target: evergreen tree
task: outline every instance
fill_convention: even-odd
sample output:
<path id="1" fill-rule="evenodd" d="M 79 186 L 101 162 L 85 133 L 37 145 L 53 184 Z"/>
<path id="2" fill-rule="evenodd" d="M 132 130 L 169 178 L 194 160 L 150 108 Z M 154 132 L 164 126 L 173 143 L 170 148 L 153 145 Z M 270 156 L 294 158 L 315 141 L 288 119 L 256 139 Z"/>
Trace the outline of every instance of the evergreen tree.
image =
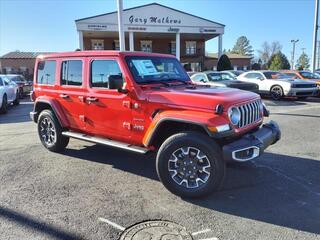
<path id="1" fill-rule="evenodd" d="M 232 53 L 243 55 L 249 56 L 253 56 L 253 52 L 254 52 L 251 45 L 250 46 L 250 41 L 244 36 L 242 36 L 238 38 L 231 52 Z"/>
<path id="2" fill-rule="evenodd" d="M 307 69 L 310 67 L 308 55 L 307 54 L 303 52 L 300 56 L 297 61 L 296 67 L 298 70 L 302 70 Z"/>
<path id="3" fill-rule="evenodd" d="M 267 64 L 269 70 L 274 70 L 276 71 L 284 69 L 290 69 L 290 64 L 286 56 L 280 51 L 272 55 L 270 59 Z"/>
<path id="4" fill-rule="evenodd" d="M 220 71 L 227 70 L 231 70 L 232 68 L 230 60 L 226 54 L 223 54 L 219 59 L 217 65 L 217 70 Z"/>

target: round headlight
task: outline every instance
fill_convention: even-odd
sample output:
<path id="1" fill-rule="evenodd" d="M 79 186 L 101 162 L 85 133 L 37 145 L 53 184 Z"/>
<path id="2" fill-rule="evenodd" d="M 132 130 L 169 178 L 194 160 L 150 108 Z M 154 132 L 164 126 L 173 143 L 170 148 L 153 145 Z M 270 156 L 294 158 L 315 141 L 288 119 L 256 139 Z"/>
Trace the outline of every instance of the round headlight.
<path id="1" fill-rule="evenodd" d="M 237 125 L 239 123 L 241 116 L 239 109 L 235 107 L 231 107 L 228 111 L 228 115 L 230 120 L 233 125 Z"/>

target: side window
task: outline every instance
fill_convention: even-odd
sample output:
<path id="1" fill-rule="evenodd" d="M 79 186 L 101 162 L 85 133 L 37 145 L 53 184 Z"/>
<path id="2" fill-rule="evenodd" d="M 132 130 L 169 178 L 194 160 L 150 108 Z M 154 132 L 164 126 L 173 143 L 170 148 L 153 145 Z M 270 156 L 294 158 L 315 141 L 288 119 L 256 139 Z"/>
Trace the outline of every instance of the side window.
<path id="1" fill-rule="evenodd" d="M 82 74 L 82 61 L 80 60 L 68 60 L 62 62 L 61 71 L 61 85 L 76 86 L 81 86 L 83 81 Z"/>
<path id="2" fill-rule="evenodd" d="M 112 76 L 110 77 L 122 78 L 122 74 L 118 64 L 117 61 L 113 60 L 93 60 L 91 64 L 91 77 L 90 79 L 91 87 L 106 88 L 110 88 L 109 83 L 109 77 Z"/>
<path id="3" fill-rule="evenodd" d="M 202 74 L 198 74 L 194 76 L 193 75 L 192 79 L 197 82 L 204 82 L 205 80 L 204 76 Z"/>
<path id="4" fill-rule="evenodd" d="M 259 73 L 249 73 L 244 76 L 247 78 L 252 79 L 263 78 L 263 76 Z"/>
<path id="5" fill-rule="evenodd" d="M 3 81 L 1 77 L 0 78 L 0 86 L 3 86 Z"/>
<path id="6" fill-rule="evenodd" d="M 46 61 L 42 61 L 38 63 L 37 70 L 37 83 L 39 84 L 43 84 L 54 85 L 55 81 L 55 77 L 56 61 L 50 60 Z"/>

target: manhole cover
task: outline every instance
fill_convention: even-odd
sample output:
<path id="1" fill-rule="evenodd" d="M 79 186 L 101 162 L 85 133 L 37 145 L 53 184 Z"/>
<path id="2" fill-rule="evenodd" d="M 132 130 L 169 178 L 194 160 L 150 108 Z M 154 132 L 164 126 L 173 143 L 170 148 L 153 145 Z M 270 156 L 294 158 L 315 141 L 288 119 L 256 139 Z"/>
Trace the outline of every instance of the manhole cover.
<path id="1" fill-rule="evenodd" d="M 128 228 L 124 231 L 120 237 L 120 240 L 193 240 L 192 236 L 187 232 L 185 228 L 175 223 L 168 221 L 162 221 L 159 220 L 155 221 L 146 221 L 132 226 Z"/>

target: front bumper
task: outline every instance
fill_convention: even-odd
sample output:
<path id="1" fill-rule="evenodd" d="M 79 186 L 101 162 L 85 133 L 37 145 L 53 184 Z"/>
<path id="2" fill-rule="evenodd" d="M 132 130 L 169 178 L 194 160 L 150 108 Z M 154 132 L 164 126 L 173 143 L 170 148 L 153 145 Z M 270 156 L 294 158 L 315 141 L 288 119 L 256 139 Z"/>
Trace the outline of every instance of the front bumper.
<path id="1" fill-rule="evenodd" d="M 319 92 L 320 91 L 316 88 L 291 88 L 291 90 L 284 94 L 287 96 L 296 97 L 308 97 L 317 96 Z"/>
<path id="2" fill-rule="evenodd" d="M 255 132 L 248 134 L 244 135 L 242 138 L 231 143 L 223 146 L 222 148 L 224 160 L 229 161 L 235 161 L 242 162 L 251 160 L 260 156 L 264 151 L 267 147 L 277 142 L 281 137 L 281 132 L 277 123 L 273 121 L 268 122 L 270 123 L 265 124 Z"/>

